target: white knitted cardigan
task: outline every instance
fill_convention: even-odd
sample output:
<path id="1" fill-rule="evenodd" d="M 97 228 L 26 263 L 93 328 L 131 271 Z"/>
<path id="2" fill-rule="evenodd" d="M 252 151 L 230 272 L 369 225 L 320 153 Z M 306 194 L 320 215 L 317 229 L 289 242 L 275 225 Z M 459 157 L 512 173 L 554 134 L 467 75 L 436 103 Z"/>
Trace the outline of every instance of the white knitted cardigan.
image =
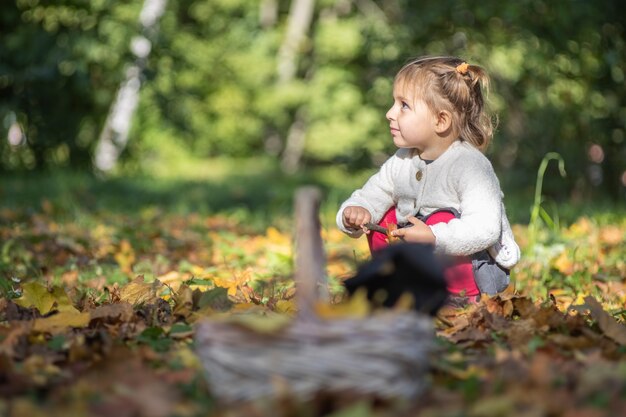
<path id="1" fill-rule="evenodd" d="M 372 214 L 372 222 L 378 223 L 389 208 L 395 205 L 398 224 L 407 223 L 407 218 L 419 214 L 425 216 L 439 209 L 452 207 L 462 214 L 460 218 L 430 226 L 436 239 L 435 252 L 457 256 L 470 255 L 486 249 L 500 266 L 511 269 L 520 259 L 520 250 L 515 241 L 503 204 L 503 194 L 491 163 L 482 153 L 467 142 L 456 141 L 434 161 L 424 162 L 413 149 L 401 149 L 385 162 L 378 172 L 371 177 L 362 188 L 357 190 L 341 206 L 336 219 L 339 228 L 352 237 L 360 237 L 363 231 L 348 229 L 343 225 L 342 216 L 343 210 L 349 206 L 362 206 Z"/>

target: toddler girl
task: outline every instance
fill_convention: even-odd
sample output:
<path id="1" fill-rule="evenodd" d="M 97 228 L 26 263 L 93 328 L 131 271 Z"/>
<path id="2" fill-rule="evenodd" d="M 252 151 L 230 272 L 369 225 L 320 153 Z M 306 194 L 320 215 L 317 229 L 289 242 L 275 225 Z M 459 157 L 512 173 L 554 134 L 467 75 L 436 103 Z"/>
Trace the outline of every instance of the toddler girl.
<path id="1" fill-rule="evenodd" d="M 453 296 L 470 301 L 477 300 L 480 293 L 494 294 L 504 290 L 509 282 L 508 270 L 518 262 L 520 254 L 505 213 L 499 182 L 490 163 L 483 153 L 489 144 L 493 133 L 492 121 L 486 111 L 481 86 L 488 87 L 488 76 L 481 67 L 468 64 L 457 57 L 423 57 L 407 63 L 394 78 L 393 104 L 386 115 L 394 143 L 399 149 L 362 188 L 357 190 L 342 205 L 337 215 L 337 225 L 352 238 L 367 233 L 372 254 L 387 245 L 386 235 L 368 230 L 366 224 L 371 222 L 385 227 L 392 222 L 400 227 L 391 234 L 407 241 L 433 244 L 436 253 L 453 256 L 454 263 L 445 270 L 448 292 Z"/>

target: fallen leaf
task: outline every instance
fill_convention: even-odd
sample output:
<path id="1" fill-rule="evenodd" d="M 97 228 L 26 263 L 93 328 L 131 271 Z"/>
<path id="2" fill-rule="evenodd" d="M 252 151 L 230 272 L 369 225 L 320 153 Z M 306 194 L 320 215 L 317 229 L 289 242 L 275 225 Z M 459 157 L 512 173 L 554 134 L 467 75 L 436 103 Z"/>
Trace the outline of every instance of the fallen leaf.
<path id="1" fill-rule="evenodd" d="M 68 295 L 64 288 L 58 286 L 53 288 L 52 294 L 55 300 L 56 304 L 56 308 L 60 312 L 67 312 L 78 313 L 79 311 L 75 308 Z"/>
<path id="2" fill-rule="evenodd" d="M 9 328 L 0 328 L 0 355 L 4 354 L 8 357 L 13 357 L 16 353 L 14 349 L 17 347 L 21 338 L 30 332 L 30 323 L 26 321 L 14 321 Z"/>
<path id="3" fill-rule="evenodd" d="M 42 315 L 48 314 L 53 309 L 55 301 L 54 295 L 48 291 L 47 287 L 36 282 L 22 284 L 22 296 L 14 300 L 15 303 L 25 308 L 35 307 Z"/>
<path id="4" fill-rule="evenodd" d="M 60 312 L 49 317 L 37 319 L 34 320 L 33 330 L 41 332 L 46 332 L 54 334 L 62 332 L 71 327 L 86 327 L 90 321 L 90 314 L 86 312 L 84 313 Z"/>
<path id="5" fill-rule="evenodd" d="M 332 304 L 322 301 L 316 303 L 314 308 L 318 316 L 325 319 L 352 318 L 365 318 L 370 312 L 370 304 L 367 297 L 367 290 L 364 288 L 360 288 L 346 301 L 336 304 Z"/>
<path id="6" fill-rule="evenodd" d="M 283 299 L 276 301 L 275 310 L 279 313 L 293 314 L 297 313 L 298 309 L 297 304 L 296 306 L 295 300 L 281 300 Z"/>
<path id="7" fill-rule="evenodd" d="M 229 296 L 233 297 L 237 294 L 237 290 L 245 284 L 252 279 L 252 274 L 253 272 L 251 268 L 249 268 L 239 274 L 233 273 L 232 277 L 227 278 L 217 277 L 212 277 L 215 286 L 227 289 L 227 292 Z M 249 299 L 245 300 L 249 302 Z"/>
<path id="8" fill-rule="evenodd" d="M 563 274 L 568 276 L 572 274 L 574 270 L 574 264 L 570 258 L 568 251 L 563 251 L 552 263 L 552 265 L 555 269 Z"/>
<path id="9" fill-rule="evenodd" d="M 193 292 L 189 286 L 185 285 L 181 285 L 179 289 L 172 296 L 174 303 L 174 308 L 173 313 L 178 316 L 183 317 L 188 317 L 192 313 L 193 305 Z"/>
<path id="10" fill-rule="evenodd" d="M 286 246 L 290 247 L 292 243 L 291 240 L 291 236 L 283 234 L 274 227 L 269 227 L 266 231 L 266 235 L 268 242 L 277 245 L 282 246 Z"/>
<path id="11" fill-rule="evenodd" d="M 624 242 L 624 233 L 619 227 L 615 226 L 609 226 L 603 227 L 600 231 L 600 241 L 610 246 L 615 246 L 619 244 Z"/>
<path id="12" fill-rule="evenodd" d="M 159 280 L 156 280 L 152 283 L 145 283 L 143 275 L 139 275 L 132 281 L 120 289 L 120 300 L 128 302 L 133 305 L 144 304 L 154 302 L 157 297 L 157 291 L 162 285 Z"/>
<path id="13" fill-rule="evenodd" d="M 90 311 L 91 320 L 105 319 L 110 322 L 127 322 L 131 320 L 134 314 L 134 312 L 131 304 L 127 302 L 118 302 L 99 306 Z"/>
<path id="14" fill-rule="evenodd" d="M 122 271 L 128 274 L 132 273 L 132 266 L 135 261 L 135 253 L 129 241 L 124 238 L 120 243 L 119 250 L 114 254 L 114 258 L 119 265 Z"/>
<path id="15" fill-rule="evenodd" d="M 198 301 L 198 308 L 203 309 L 208 308 L 214 311 L 218 311 L 222 312 L 232 309 L 233 303 L 228 297 L 226 289 L 218 287 L 207 291 L 203 292 Z"/>
<path id="16" fill-rule="evenodd" d="M 284 314 L 269 313 L 265 315 L 261 315 L 254 313 L 249 314 L 236 314 L 224 316 L 223 320 L 228 323 L 238 325 L 262 334 L 273 334 L 283 329 L 293 322 L 293 318 Z"/>
<path id="17" fill-rule="evenodd" d="M 602 308 L 602 306 L 594 297 L 589 296 L 585 298 L 585 305 L 590 311 L 593 318 L 597 321 L 600 328 L 607 337 L 622 345 L 626 345 L 626 326 L 619 323 L 608 313 Z"/>

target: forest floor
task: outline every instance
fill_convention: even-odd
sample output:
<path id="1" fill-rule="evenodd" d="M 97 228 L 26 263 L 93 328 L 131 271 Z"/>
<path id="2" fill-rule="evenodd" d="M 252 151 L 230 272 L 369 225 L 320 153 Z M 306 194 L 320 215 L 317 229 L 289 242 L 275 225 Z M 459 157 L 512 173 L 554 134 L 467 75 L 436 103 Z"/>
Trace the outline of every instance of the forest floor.
<path id="1" fill-rule="evenodd" d="M 262 177 L 241 182 L 172 182 L 156 187 L 152 181 L 101 181 L 63 176 L 37 180 L 2 180 L 0 190 L 0 415 L 14 416 L 238 416 L 494 416 L 529 417 L 540 416 L 587 417 L 626 415 L 626 217 L 621 213 L 586 213 L 566 223 L 514 224 L 514 231 L 524 256 L 512 274 L 512 285 L 505 293 L 468 308 L 442 311 L 435 321 L 436 345 L 429 359 L 426 390 L 414 401 L 392 401 L 363 396 L 321 395 L 305 401 L 283 395 L 280 399 L 225 405 L 213 394 L 195 350 L 196 323 L 242 316 L 249 332 L 273 332 L 249 317 L 293 317 L 297 310 L 293 277 L 294 240 L 291 198 L 296 182 L 267 188 Z M 346 237 L 335 228 L 333 214 L 341 198 L 326 188 L 322 216 L 322 236 L 326 253 L 330 304 L 337 309 L 327 320 L 343 315 L 365 320 L 369 313 L 356 303 L 346 304 L 343 283 L 369 257 L 366 242 Z"/>

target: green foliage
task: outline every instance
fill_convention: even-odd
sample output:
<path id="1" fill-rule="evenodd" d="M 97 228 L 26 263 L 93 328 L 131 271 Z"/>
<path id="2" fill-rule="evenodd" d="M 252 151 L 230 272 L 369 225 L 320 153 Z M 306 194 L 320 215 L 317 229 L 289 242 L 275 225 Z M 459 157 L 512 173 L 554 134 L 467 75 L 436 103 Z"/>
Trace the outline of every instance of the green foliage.
<path id="1" fill-rule="evenodd" d="M 598 194 L 623 195 L 623 162 L 626 158 L 625 136 L 624 29 L 619 1 L 526 0 L 514 2 L 461 0 L 415 2 L 411 0 L 351 2 L 328 0 L 316 2 L 311 27 L 303 44 L 298 47 L 296 78 L 282 84 L 277 82 L 277 67 L 289 17 L 291 1 L 277 0 L 276 21 L 262 24 L 258 0 L 169 0 L 147 64 L 140 104 L 125 157 L 127 170 L 153 172 L 173 157 L 179 164 L 187 157 L 280 155 L 297 114 L 304 118 L 306 133 L 303 159 L 308 166 L 342 163 L 351 168 L 372 167 L 393 149 L 383 117 L 390 102 L 392 76 L 407 58 L 425 54 L 455 54 L 486 67 L 494 79 L 489 101 L 501 120 L 490 154 L 505 186 L 532 192 L 535 171 L 546 152 L 558 152 L 569 166 L 578 167 L 564 182 L 548 168 L 543 192 L 554 197 L 590 198 Z M 141 2 L 65 0 L 51 4 L 37 0 L 18 0 L 0 5 L 0 29 L 4 35 L 0 55 L 0 136 L 4 138 L 12 125 L 22 128 L 27 143 L 16 146 L 0 140 L 0 168 L 7 170 L 70 165 L 86 166 L 116 90 L 131 59 L 129 40 L 138 33 L 137 19 Z M 598 144 L 603 154 L 589 157 L 590 146 Z"/>
<path id="2" fill-rule="evenodd" d="M 15 124 L 22 130 L 26 143 L 21 146 L 12 146 L 5 140 L 0 141 L 0 164 L 4 169 L 29 168 L 40 168 L 44 166 L 84 165 L 90 161 L 89 153 L 122 74 L 121 69 L 128 59 L 128 44 L 136 22 L 137 4 L 102 1 L 65 0 L 49 5 L 36 1 L 19 0 L 15 2 L 4 2 L 0 8 L 0 26 L 3 36 L 0 52 L 0 118 L 4 140 L 8 128 Z"/>

